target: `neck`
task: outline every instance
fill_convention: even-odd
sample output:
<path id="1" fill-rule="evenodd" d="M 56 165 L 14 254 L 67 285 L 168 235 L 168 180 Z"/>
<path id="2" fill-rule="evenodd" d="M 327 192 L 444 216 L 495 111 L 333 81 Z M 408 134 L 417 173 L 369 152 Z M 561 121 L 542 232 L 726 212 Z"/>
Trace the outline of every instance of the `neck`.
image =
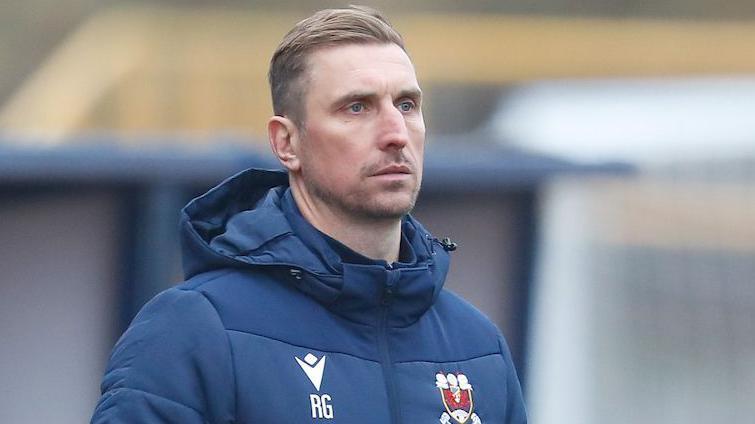
<path id="1" fill-rule="evenodd" d="M 398 261 L 401 237 L 401 219 L 367 219 L 354 216 L 307 195 L 295 185 L 291 185 L 293 197 L 301 213 L 307 221 L 320 231 L 340 242 L 356 252 L 371 259 L 384 260 L 389 263 Z"/>

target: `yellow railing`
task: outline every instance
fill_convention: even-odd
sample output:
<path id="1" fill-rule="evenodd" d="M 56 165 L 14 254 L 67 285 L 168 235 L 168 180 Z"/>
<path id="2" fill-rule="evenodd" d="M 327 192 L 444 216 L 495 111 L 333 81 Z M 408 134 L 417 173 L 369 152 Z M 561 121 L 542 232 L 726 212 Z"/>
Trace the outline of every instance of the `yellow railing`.
<path id="1" fill-rule="evenodd" d="M 226 130 L 261 136 L 271 109 L 266 77 L 269 56 L 282 36 L 299 17 L 285 14 L 267 14 L 226 10 L 165 8 L 119 8 L 95 15 L 60 45 L 57 50 L 0 109 L 0 129 L 41 135 L 51 141 L 60 140 L 75 132 L 101 129 L 131 132 L 188 131 L 193 133 Z M 406 39 L 422 84 L 429 90 L 446 83 L 502 85 L 536 79 L 598 77 L 674 76 L 717 74 L 755 74 L 755 25 L 748 22 L 713 22 L 568 18 L 496 15 L 425 15 L 396 16 L 393 20 Z"/>

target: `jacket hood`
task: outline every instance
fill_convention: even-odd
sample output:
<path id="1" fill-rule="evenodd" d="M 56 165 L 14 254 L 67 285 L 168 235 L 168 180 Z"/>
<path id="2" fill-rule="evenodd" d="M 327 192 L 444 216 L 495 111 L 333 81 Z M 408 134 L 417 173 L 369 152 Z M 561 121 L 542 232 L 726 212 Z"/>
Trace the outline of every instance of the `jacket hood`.
<path id="1" fill-rule="evenodd" d="M 401 260 L 393 264 L 366 258 L 318 231 L 301 216 L 288 188 L 288 177 L 286 172 L 250 169 L 229 178 L 203 195 L 189 202 L 181 214 L 181 236 L 184 272 L 187 279 L 201 273 L 226 268 L 266 267 L 271 270 L 283 271 L 292 284 L 335 311 L 361 322 L 372 322 L 370 315 L 385 302 L 386 293 L 392 296 L 393 326 L 409 325 L 434 302 L 443 285 L 448 268 L 447 246 L 437 241 L 412 216 L 405 216 L 402 225 Z"/>

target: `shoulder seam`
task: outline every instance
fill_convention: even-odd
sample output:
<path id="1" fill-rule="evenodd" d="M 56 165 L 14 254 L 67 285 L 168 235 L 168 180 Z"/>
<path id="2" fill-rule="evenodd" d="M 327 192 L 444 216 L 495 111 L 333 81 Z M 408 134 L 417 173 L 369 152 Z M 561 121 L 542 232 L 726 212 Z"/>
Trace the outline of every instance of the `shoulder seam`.
<path id="1" fill-rule="evenodd" d="M 202 281 L 198 281 L 193 284 L 189 287 L 184 287 L 180 286 L 176 287 L 178 290 L 185 291 L 197 291 L 198 293 L 200 287 L 208 283 L 218 279 L 227 275 L 233 272 L 233 269 L 229 269 L 223 272 L 211 277 L 205 277 L 206 279 Z M 184 282 L 184 284 L 188 283 L 188 282 L 197 277 L 197 275 Z"/>
<path id="2" fill-rule="evenodd" d="M 377 360 L 364 357 L 350 353 L 341 351 L 330 350 L 326 350 L 309 346 L 300 345 L 300 344 L 293 343 L 277 338 L 241 330 L 230 329 L 226 329 L 226 332 L 232 332 L 249 335 L 275 341 L 289 345 L 305 349 L 310 349 L 324 352 L 329 353 L 345 355 L 362 360 L 373 362 L 377 363 Z"/>

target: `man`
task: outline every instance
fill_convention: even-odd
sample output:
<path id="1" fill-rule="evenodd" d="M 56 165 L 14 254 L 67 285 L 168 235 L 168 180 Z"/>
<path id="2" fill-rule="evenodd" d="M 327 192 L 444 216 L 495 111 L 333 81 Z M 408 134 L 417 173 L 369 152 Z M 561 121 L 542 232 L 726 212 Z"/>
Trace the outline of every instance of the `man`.
<path id="1" fill-rule="evenodd" d="M 369 9 L 355 8 L 321 11 L 293 27 L 272 57 L 270 76 L 275 115 L 268 123 L 270 145 L 288 173 L 248 169 L 189 203 L 182 213 L 182 232 L 187 282 L 162 293 L 145 306 L 115 347 L 102 386 L 103 395 L 92 418 L 93 423 L 284 423 L 321 422 L 360 424 L 411 423 L 526 423 L 519 383 L 506 344 L 497 329 L 474 308 L 442 288 L 452 245 L 435 240 L 410 214 L 421 183 L 425 129 L 421 110 L 422 94 L 401 37 L 380 15 Z"/>

